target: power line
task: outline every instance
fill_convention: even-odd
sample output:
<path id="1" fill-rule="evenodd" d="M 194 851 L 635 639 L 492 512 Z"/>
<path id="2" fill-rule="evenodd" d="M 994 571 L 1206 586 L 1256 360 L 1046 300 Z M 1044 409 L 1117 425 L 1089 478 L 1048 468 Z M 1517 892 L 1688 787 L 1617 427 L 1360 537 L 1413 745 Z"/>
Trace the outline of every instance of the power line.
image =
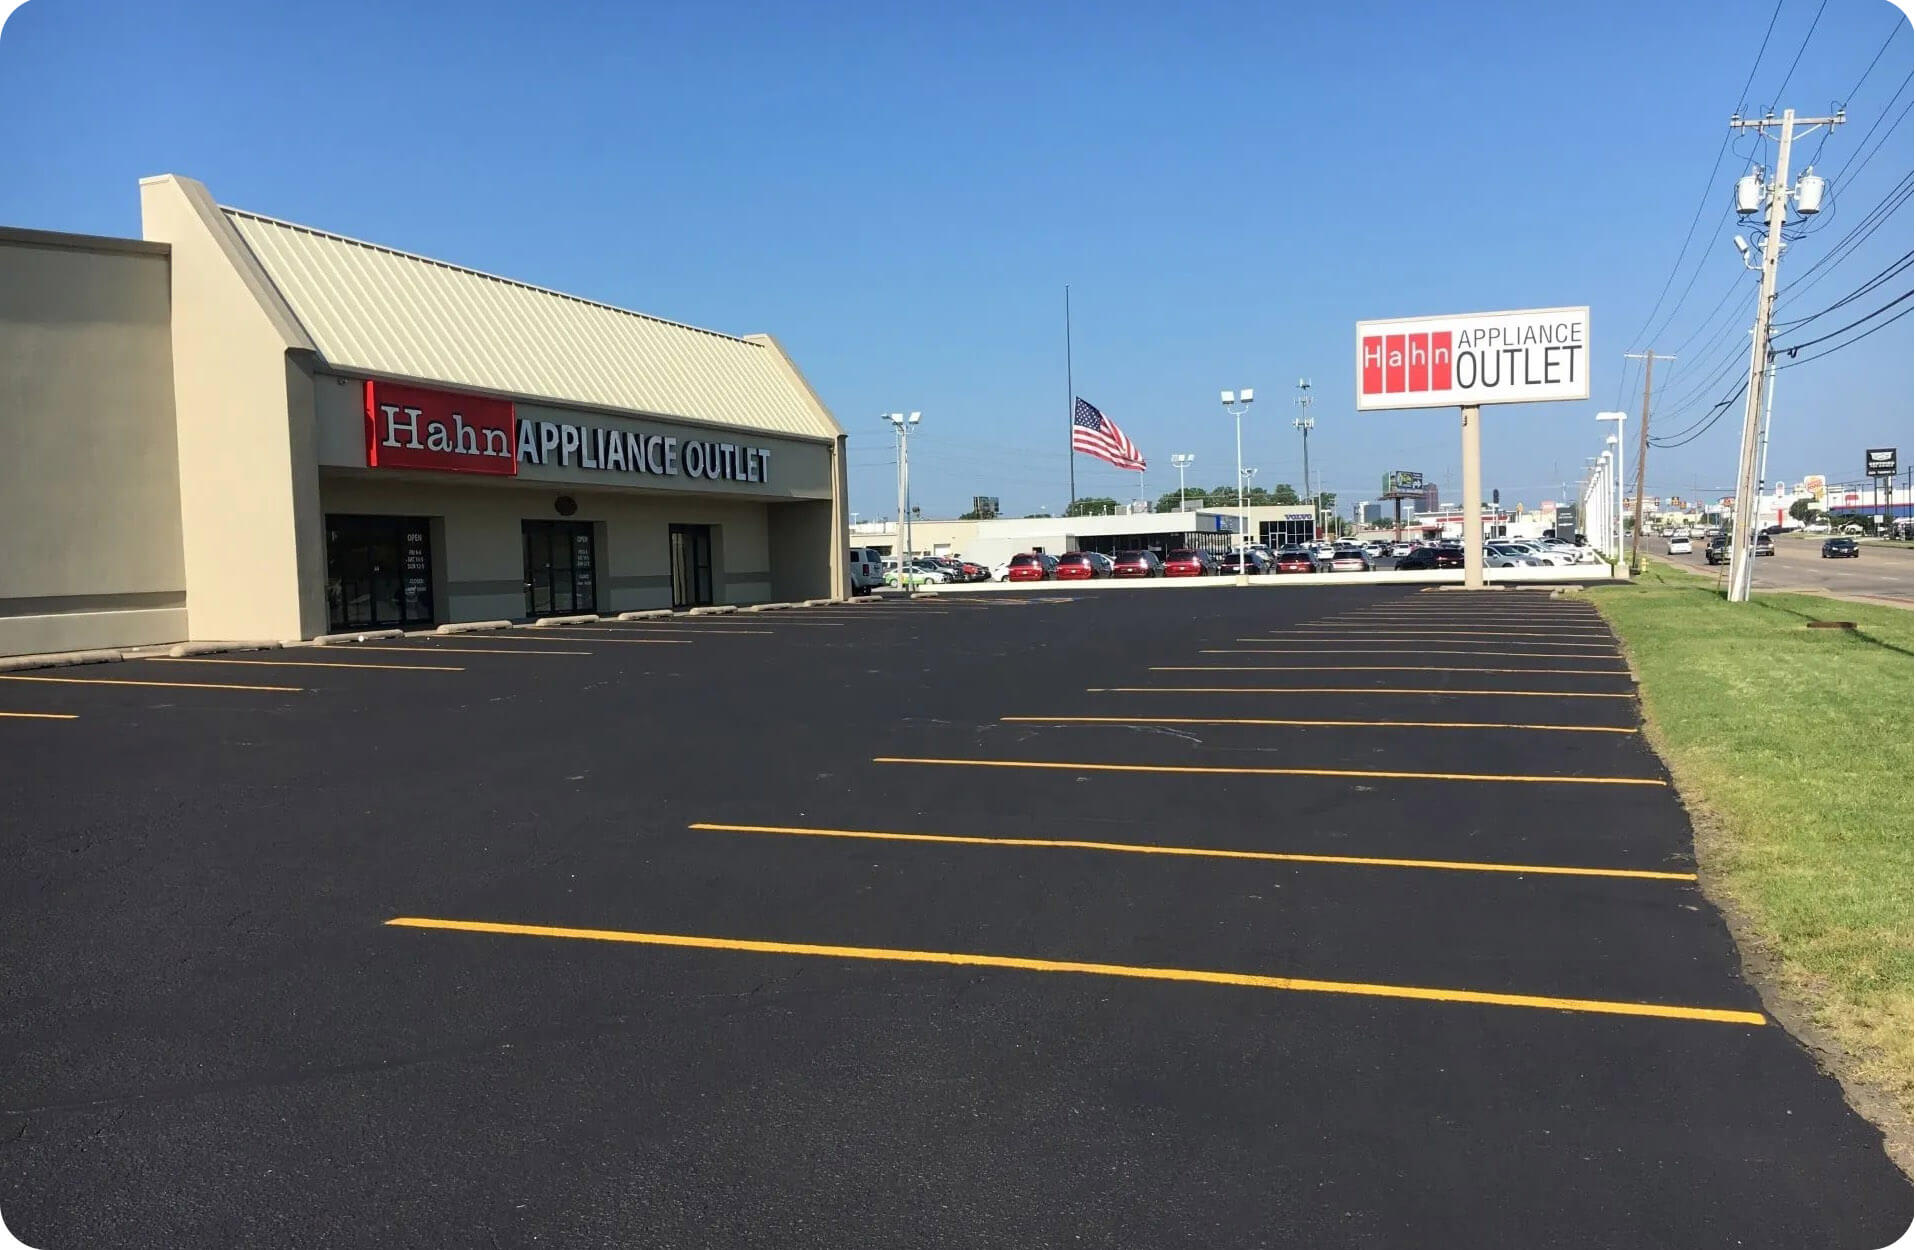
<path id="1" fill-rule="evenodd" d="M 1890 318 L 1842 343 L 1810 356 L 1794 360 L 1787 364 L 1777 365 L 1778 369 L 1794 368 L 1839 351 L 1910 315 L 1912 309 L 1906 308 L 1894 317 Z"/>
<path id="2" fill-rule="evenodd" d="M 1702 214 L 1717 183 L 1717 176 L 1723 156 L 1731 141 L 1731 133 L 1726 132 L 1713 159 L 1683 244 L 1664 281 L 1645 321 L 1629 339 L 1631 348 L 1637 347 L 1644 333 L 1655 320 L 1689 250 Z M 1740 114 L 1747 102 L 1749 88 L 1761 64 L 1784 0 L 1777 0 L 1755 59 L 1739 92 L 1739 101 L 1736 111 Z"/>
<path id="3" fill-rule="evenodd" d="M 1794 355 L 1799 350 L 1831 339 L 1870 320 L 1898 304 L 1916 298 L 1916 291 L 1908 291 L 1853 322 L 1827 334 L 1801 343 L 1782 345 L 1773 349 L 1773 353 Z"/>

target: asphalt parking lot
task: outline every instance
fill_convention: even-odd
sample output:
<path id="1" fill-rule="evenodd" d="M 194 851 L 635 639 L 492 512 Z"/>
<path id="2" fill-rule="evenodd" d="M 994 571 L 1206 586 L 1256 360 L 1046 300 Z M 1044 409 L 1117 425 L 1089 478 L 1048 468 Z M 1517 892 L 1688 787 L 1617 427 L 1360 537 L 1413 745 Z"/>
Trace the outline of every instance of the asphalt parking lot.
<path id="1" fill-rule="evenodd" d="M 0 1215 L 31 1246 L 689 1245 L 1884 1246 L 1911 1223 L 1911 1188 L 1867 1125 L 1744 981 L 1722 921 L 1695 885 L 1688 818 L 1640 734 L 1633 688 L 1606 628 L 1587 606 L 1528 589 L 1465 594 L 1375 587 L 1082 596 L 1048 586 L 1038 593 L 503 632 L 3 675 L 6 757 L 5 1004 L 0 1016 Z"/>

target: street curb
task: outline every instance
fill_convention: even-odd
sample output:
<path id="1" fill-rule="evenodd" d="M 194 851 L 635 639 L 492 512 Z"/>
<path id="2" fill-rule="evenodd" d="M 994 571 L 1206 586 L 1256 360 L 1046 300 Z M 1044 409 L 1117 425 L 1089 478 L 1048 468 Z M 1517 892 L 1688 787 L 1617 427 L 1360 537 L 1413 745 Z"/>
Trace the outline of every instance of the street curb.
<path id="1" fill-rule="evenodd" d="M 326 645 L 334 643 L 359 642 L 404 637 L 404 631 L 399 629 L 384 629 L 359 632 L 339 633 L 318 636 L 311 640 L 314 645 Z"/>
<path id="2" fill-rule="evenodd" d="M 123 652 L 119 650 L 96 649 L 88 650 L 4 657 L 0 657 L 0 671 L 48 667 L 62 667 L 98 663 L 117 662 L 123 659 Z"/>

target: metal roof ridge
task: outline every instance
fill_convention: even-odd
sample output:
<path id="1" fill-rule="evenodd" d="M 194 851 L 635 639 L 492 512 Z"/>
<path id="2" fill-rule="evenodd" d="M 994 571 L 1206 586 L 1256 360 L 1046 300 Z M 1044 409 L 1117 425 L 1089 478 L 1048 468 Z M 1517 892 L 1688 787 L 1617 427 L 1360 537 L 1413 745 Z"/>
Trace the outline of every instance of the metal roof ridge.
<path id="1" fill-rule="evenodd" d="M 746 336 L 734 335 L 657 316 L 419 254 L 229 205 L 218 205 L 221 212 L 286 228 L 497 282 L 514 287 L 575 302 L 678 329 L 686 330 L 765 350 L 766 344 Z"/>

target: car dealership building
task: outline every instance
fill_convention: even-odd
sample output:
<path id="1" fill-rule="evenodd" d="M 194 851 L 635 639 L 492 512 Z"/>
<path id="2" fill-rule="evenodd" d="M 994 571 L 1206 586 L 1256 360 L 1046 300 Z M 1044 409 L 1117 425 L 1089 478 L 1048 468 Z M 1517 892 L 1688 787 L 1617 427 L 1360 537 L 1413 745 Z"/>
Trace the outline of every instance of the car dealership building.
<path id="1" fill-rule="evenodd" d="M 774 339 L 706 331 L 216 204 L 198 182 L 167 175 L 141 183 L 141 241 L 0 229 L 0 374 L 10 455 L 0 465 L 0 520 L 9 536 L 0 570 L 0 655 L 183 640 L 280 641 L 362 629 L 835 596 L 846 593 L 845 434 Z"/>

